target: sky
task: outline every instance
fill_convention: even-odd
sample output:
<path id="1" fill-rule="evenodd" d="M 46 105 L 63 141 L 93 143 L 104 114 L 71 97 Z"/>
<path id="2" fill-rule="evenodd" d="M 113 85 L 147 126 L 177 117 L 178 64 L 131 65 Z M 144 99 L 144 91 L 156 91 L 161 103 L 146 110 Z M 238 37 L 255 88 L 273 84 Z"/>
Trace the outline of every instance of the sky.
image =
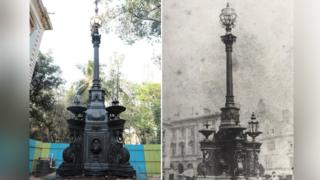
<path id="1" fill-rule="evenodd" d="M 62 72 L 62 76 L 66 81 L 66 86 L 70 86 L 71 83 L 81 79 L 82 75 L 80 70 L 76 66 L 81 64 L 85 65 L 89 59 L 93 59 L 93 50 L 90 33 L 90 20 L 94 15 L 94 0 L 43 0 L 43 4 L 47 8 L 53 28 L 53 30 L 46 31 L 44 32 L 40 47 L 40 51 L 44 53 L 50 52 L 55 64 L 60 66 Z M 108 34 L 102 33 L 100 48 L 100 64 L 106 65 L 105 69 L 107 72 L 110 56 L 115 52 L 117 52 L 124 55 L 125 57 L 122 68 L 122 75 L 128 80 L 132 82 L 141 83 L 146 81 L 151 82 L 161 82 L 161 69 L 155 65 L 151 59 L 153 56 L 155 48 L 159 53 L 160 51 L 156 48 L 161 48 L 160 44 L 152 46 L 145 40 L 141 40 L 130 46 L 126 44 L 114 34 Z"/>
<path id="2" fill-rule="evenodd" d="M 163 77 L 162 92 L 163 96 L 162 103 L 162 115 L 164 121 L 169 119 L 174 120 L 195 117 L 220 112 L 220 108 L 224 106 L 226 90 L 226 61 L 225 46 L 221 40 L 220 36 L 225 34 L 225 29 L 221 26 L 219 17 L 222 8 L 226 7 L 226 1 L 203 0 L 199 3 L 193 0 L 175 1 L 165 0 L 162 7 L 163 11 L 163 26 L 162 30 L 163 44 L 162 65 Z M 293 19 L 293 2 L 289 0 L 260 0 L 258 4 L 256 0 L 229 0 L 231 7 L 235 9 L 238 16 L 232 32 L 238 38 L 233 45 L 233 88 L 236 104 L 241 107 L 240 115 L 241 119 L 250 119 L 251 113 L 256 111 L 258 102 L 262 99 L 269 111 L 273 113 L 278 120 L 282 119 L 282 110 L 289 110 L 293 118 Z"/>

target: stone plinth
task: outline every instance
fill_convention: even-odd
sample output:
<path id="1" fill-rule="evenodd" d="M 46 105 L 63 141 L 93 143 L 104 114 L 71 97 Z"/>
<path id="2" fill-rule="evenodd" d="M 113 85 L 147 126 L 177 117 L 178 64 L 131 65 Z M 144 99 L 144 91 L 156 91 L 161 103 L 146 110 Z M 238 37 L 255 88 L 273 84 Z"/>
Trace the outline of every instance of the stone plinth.
<path id="1" fill-rule="evenodd" d="M 66 177 L 60 177 L 52 178 L 55 180 L 133 180 L 135 179 L 127 178 L 121 178 L 113 176 L 75 176 L 73 177 L 68 178 Z"/>
<path id="2" fill-rule="evenodd" d="M 232 180 L 232 177 L 228 176 L 209 176 L 203 177 L 205 176 L 197 176 L 197 180 Z M 246 180 L 244 176 L 238 176 L 237 178 L 236 176 L 236 180 Z M 253 179 L 251 180 L 255 180 L 257 179 Z"/>
<path id="3" fill-rule="evenodd" d="M 199 180 L 216 180 L 216 176 L 205 176 L 207 177 L 201 176 L 197 176 L 196 179 Z"/>

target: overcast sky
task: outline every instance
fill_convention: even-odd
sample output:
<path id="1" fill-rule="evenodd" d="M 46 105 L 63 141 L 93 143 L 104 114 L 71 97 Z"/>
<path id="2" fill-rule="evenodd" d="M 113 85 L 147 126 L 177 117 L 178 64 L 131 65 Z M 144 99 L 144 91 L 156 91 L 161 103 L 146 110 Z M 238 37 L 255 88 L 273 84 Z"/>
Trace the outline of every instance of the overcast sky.
<path id="1" fill-rule="evenodd" d="M 203 0 L 199 3 L 194 0 L 175 1 L 169 0 L 163 0 L 163 26 L 162 30 L 163 44 L 163 80 L 162 89 L 163 95 L 162 104 L 163 120 L 173 119 L 172 120 L 188 118 L 220 112 L 220 107 L 224 107 L 226 90 L 226 61 L 225 46 L 222 42 L 220 36 L 225 34 L 225 29 L 221 26 L 219 17 L 222 8 L 226 7 L 226 1 Z M 289 110 L 293 118 L 293 16 L 293 0 L 259 0 L 258 4 L 256 0 L 227 0 L 238 15 L 236 25 L 231 32 L 238 37 L 233 46 L 233 86 L 235 101 L 241 107 L 240 118 L 248 120 L 252 112 L 256 110 L 258 102 L 262 99 L 268 108 L 278 119 L 282 119 L 282 110 Z"/>
<path id="2" fill-rule="evenodd" d="M 45 53 L 47 52 L 51 52 L 56 64 L 61 67 L 63 78 L 67 81 L 67 85 L 81 78 L 81 71 L 77 69 L 76 64 L 86 64 L 89 59 L 93 59 L 93 48 L 91 43 L 90 28 L 90 19 L 94 14 L 94 0 L 43 0 L 43 2 L 48 11 L 53 26 L 53 30 L 45 32 L 42 39 L 40 50 Z M 100 49 L 100 64 L 108 65 L 111 56 L 114 52 L 123 53 L 125 56 L 122 71 L 125 78 L 131 81 L 140 83 L 145 81 L 160 82 L 161 78 L 161 70 L 155 65 L 151 59 L 153 57 L 154 49 L 149 43 L 144 40 L 138 42 L 133 45 L 127 45 L 123 42 L 115 34 L 102 34 Z M 161 48 L 160 43 L 156 48 Z"/>

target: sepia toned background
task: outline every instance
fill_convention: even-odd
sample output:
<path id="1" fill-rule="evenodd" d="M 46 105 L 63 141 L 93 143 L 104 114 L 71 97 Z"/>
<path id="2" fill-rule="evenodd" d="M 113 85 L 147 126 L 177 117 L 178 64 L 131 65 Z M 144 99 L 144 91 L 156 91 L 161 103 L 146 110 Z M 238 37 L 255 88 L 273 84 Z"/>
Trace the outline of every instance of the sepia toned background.
<path id="1" fill-rule="evenodd" d="M 224 106 L 225 96 L 225 47 L 220 38 L 225 32 L 219 21 L 219 14 L 226 5 L 226 1 L 213 1 L 205 0 L 200 3 L 192 0 L 180 1 L 163 0 L 163 63 L 162 67 L 163 77 L 163 89 L 162 112 L 164 140 L 163 149 L 164 171 L 168 170 L 172 163 L 176 168 L 182 165 L 185 170 L 190 162 L 195 170 L 201 159 L 201 155 L 199 141 L 203 138 L 197 131 L 208 121 L 218 129 L 220 108 Z M 237 36 L 237 40 L 233 47 L 233 76 L 235 100 L 240 108 L 240 116 L 241 124 L 246 126 L 252 112 L 256 113 L 261 124 L 262 136 L 259 140 L 263 142 L 260 160 L 267 172 L 276 171 L 279 175 L 292 174 L 293 162 L 293 20 L 293 1 L 262 0 L 258 2 L 253 0 L 246 0 L 242 1 L 228 1 L 231 7 L 235 9 L 238 16 L 236 26 L 233 30 L 233 34 Z"/>

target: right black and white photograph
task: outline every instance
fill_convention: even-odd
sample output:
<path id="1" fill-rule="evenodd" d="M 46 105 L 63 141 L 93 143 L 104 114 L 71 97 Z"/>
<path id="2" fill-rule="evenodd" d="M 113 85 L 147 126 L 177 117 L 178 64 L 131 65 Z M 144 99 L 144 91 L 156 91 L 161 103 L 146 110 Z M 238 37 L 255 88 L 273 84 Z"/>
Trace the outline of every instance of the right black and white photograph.
<path id="1" fill-rule="evenodd" d="M 204 179 L 213 180 L 293 180 L 294 162 L 294 126 L 293 69 L 294 65 L 293 46 L 293 14 L 294 2 L 290 0 L 204 0 L 200 1 L 188 0 L 181 1 L 175 0 L 162 0 L 162 125 L 162 171 L 164 180 L 200 180 Z"/>

